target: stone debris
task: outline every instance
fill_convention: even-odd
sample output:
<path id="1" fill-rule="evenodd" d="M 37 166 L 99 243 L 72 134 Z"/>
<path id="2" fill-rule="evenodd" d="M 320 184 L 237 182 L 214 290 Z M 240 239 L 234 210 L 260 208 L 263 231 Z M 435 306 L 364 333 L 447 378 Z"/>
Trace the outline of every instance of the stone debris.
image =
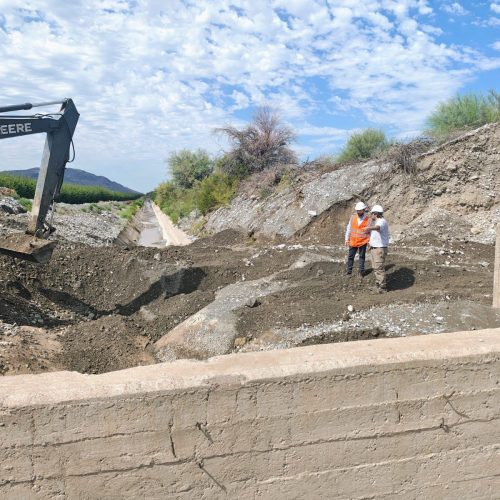
<path id="1" fill-rule="evenodd" d="M 27 211 L 17 200 L 12 197 L 6 196 L 0 196 L 0 210 L 8 214 L 14 214 L 14 215 L 27 213 Z"/>

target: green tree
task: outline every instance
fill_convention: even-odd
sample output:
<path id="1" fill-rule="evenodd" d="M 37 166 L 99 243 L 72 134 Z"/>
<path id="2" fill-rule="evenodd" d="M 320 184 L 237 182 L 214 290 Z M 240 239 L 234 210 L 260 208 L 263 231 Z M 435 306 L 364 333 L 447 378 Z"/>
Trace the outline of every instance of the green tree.
<path id="1" fill-rule="evenodd" d="M 369 128 L 360 132 L 352 134 L 338 157 L 336 161 L 344 162 L 368 159 L 386 149 L 389 145 L 384 133 L 381 130 Z"/>
<path id="2" fill-rule="evenodd" d="M 207 152 L 201 149 L 194 151 L 184 149 L 177 152 L 173 152 L 169 157 L 167 161 L 170 174 L 175 185 L 182 188 L 188 189 L 193 187 L 196 181 L 200 181 L 209 175 L 213 172 L 214 165 Z"/>

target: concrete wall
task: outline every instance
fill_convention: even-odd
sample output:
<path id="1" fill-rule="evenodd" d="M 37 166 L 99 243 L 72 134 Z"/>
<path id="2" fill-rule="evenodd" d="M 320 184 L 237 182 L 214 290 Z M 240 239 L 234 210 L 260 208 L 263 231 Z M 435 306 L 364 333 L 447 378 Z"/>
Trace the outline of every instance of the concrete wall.
<path id="1" fill-rule="evenodd" d="M 500 498 L 500 329 L 429 336 L 356 342 L 214 358 L 206 362 L 182 361 L 93 376 L 65 372 L 0 378 L 0 499 L 19 498 L 114 498 L 183 499 L 218 498 L 252 499 L 411 498 Z"/>

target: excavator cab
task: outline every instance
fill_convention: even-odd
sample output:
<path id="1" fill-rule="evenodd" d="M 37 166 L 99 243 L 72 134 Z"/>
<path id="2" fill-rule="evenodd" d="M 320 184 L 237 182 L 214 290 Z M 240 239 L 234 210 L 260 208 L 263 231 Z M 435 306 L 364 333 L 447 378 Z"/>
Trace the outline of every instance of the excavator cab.
<path id="1" fill-rule="evenodd" d="M 54 204 L 58 199 L 64 176 L 66 165 L 69 160 L 73 136 L 78 120 L 79 114 L 72 100 L 66 99 L 61 101 L 34 104 L 28 103 L 19 105 L 0 107 L 0 140 L 26 135 L 42 133 L 47 134 L 31 212 L 31 217 L 26 234 L 18 233 L 0 239 L 0 252 L 14 257 L 39 263 L 45 263 L 49 261 L 57 242 L 46 240 L 55 229 L 47 219 L 47 215 L 50 209 L 54 210 Z M 60 112 L 48 114 L 37 114 L 30 116 L 5 115 L 3 114 L 23 110 L 29 110 L 35 107 L 54 105 L 61 104 Z"/>

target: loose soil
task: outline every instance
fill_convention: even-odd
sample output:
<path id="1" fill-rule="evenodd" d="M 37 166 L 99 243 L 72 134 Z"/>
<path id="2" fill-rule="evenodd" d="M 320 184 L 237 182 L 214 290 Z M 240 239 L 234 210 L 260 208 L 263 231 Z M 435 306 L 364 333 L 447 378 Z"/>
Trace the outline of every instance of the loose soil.
<path id="1" fill-rule="evenodd" d="M 387 264 L 389 293 L 380 295 L 369 290 L 375 279 L 369 268 L 366 277 L 345 276 L 344 267 L 345 249 L 339 246 L 317 246 L 298 243 L 291 245 L 257 242 L 246 234 L 229 230 L 182 247 L 125 249 L 116 246 L 94 247 L 82 244 L 60 242 L 49 264 L 39 265 L 0 256 L 0 374 L 34 373 L 64 369 L 90 373 L 99 373 L 155 362 L 151 345 L 176 326 L 212 302 L 217 292 L 227 285 L 244 280 L 254 280 L 272 275 L 291 284 L 287 289 L 267 296 L 236 311 L 238 336 L 234 350 L 256 350 L 311 343 L 332 342 L 418 333 L 416 320 L 423 314 L 436 319 L 435 332 L 462 327 L 500 326 L 500 317 L 493 314 L 480 324 L 473 314 L 458 325 L 450 321 L 457 311 L 446 304 L 464 303 L 490 310 L 493 274 L 494 246 L 460 242 L 446 244 L 436 241 L 413 241 L 392 248 Z M 318 261 L 293 270 L 293 265 L 306 253 L 318 256 Z M 382 313 L 389 326 L 369 322 L 370 315 L 379 318 Z M 396 322 L 409 325 L 400 331 L 389 327 Z M 444 304 L 439 313 L 424 308 Z"/>

